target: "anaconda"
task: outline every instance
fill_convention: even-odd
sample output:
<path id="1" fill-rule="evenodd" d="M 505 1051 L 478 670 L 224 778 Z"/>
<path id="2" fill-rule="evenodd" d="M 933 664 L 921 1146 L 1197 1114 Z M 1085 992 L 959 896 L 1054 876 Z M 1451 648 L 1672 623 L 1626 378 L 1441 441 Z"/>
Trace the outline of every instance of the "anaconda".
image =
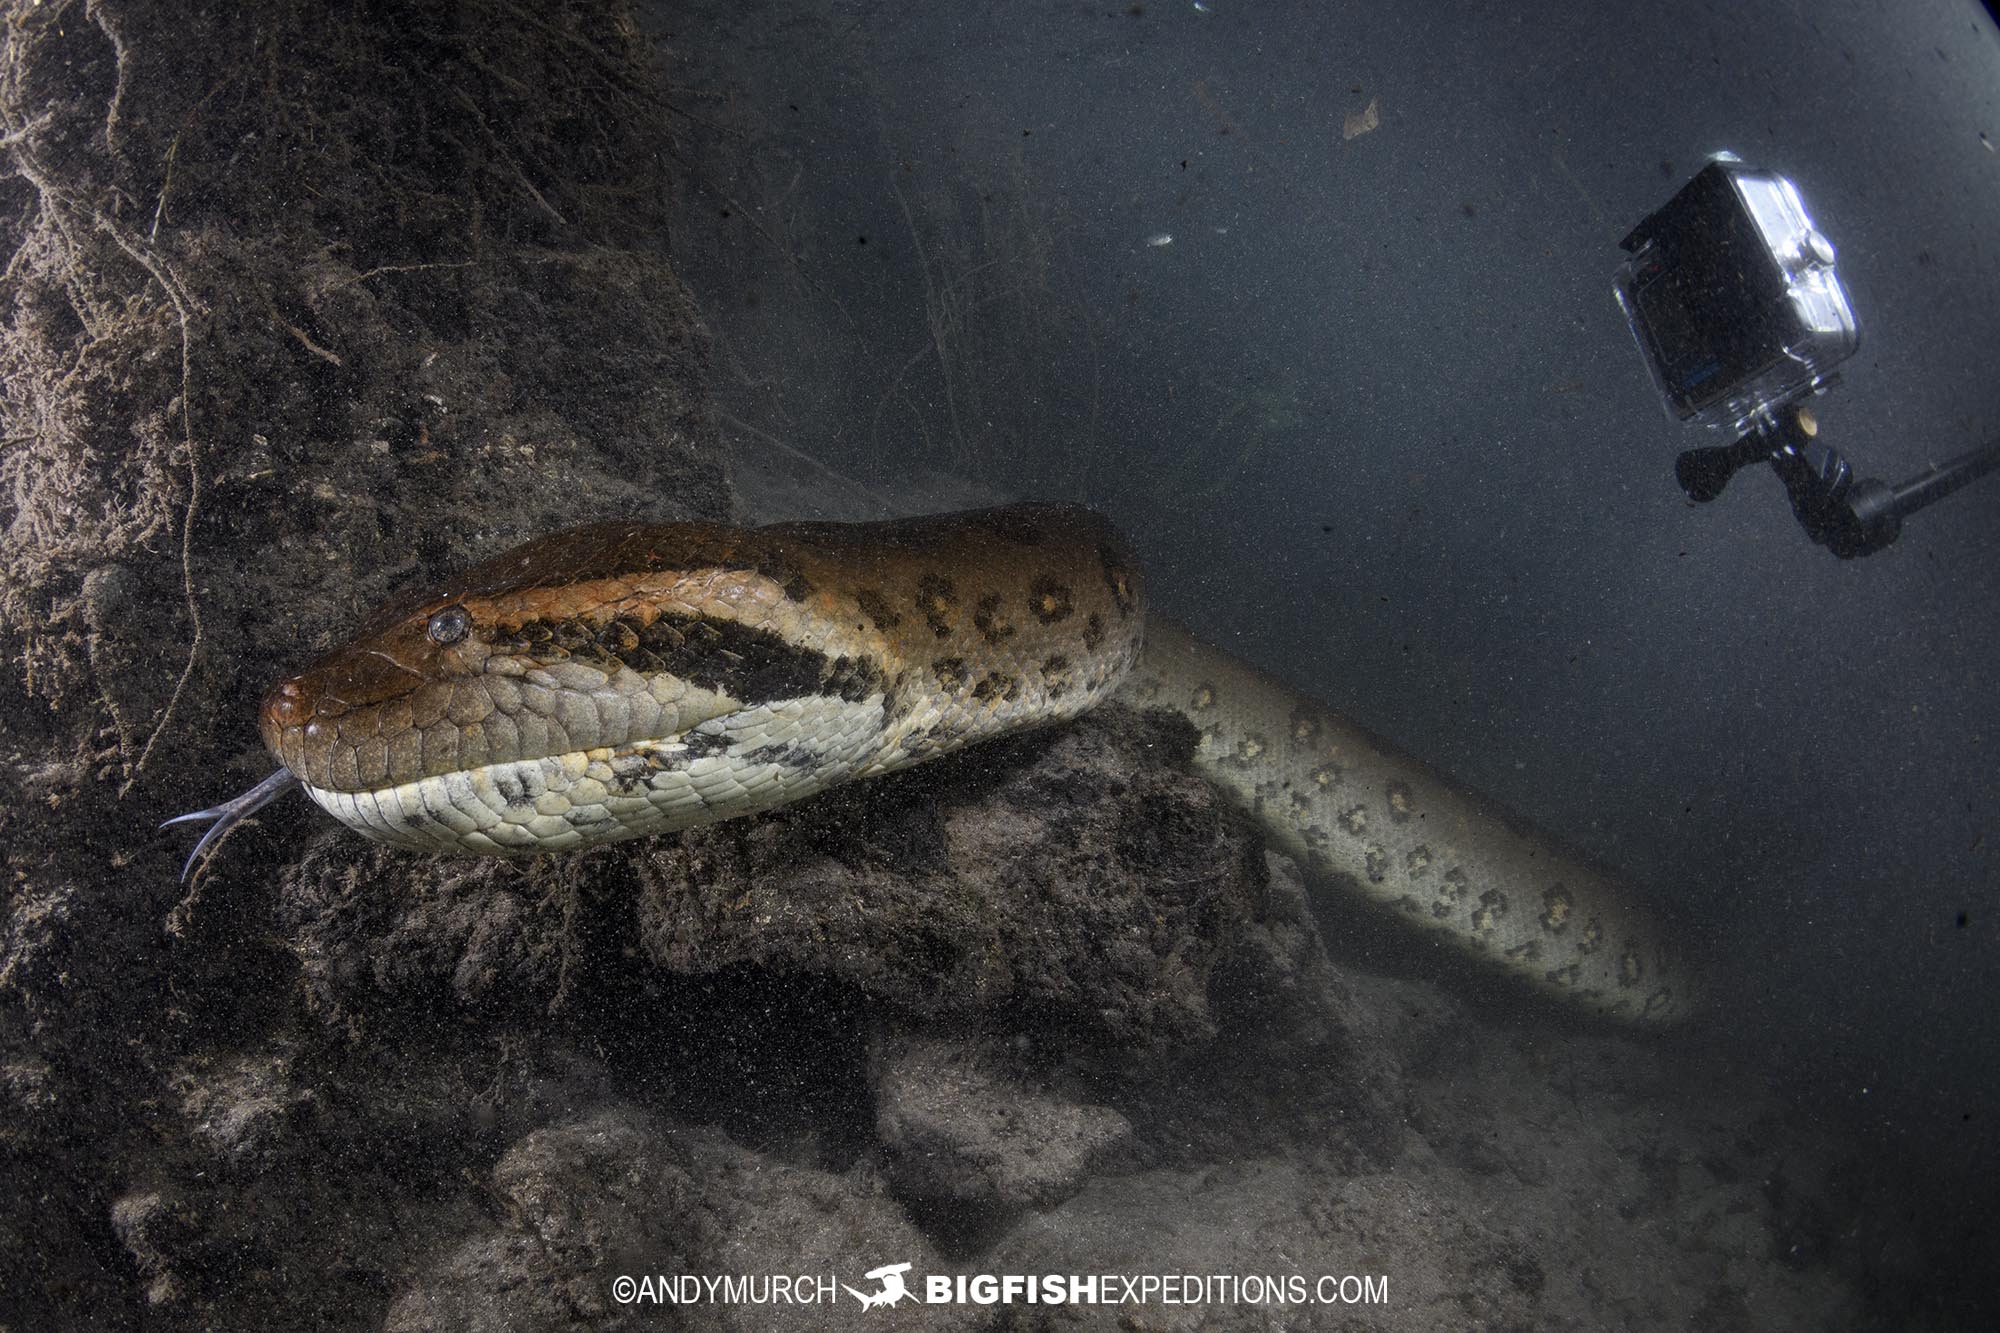
<path id="1" fill-rule="evenodd" d="M 1627 888 L 1558 843 L 1307 698 L 1146 611 L 1140 567 L 1109 521 L 1077 505 L 1029 504 L 922 518 L 859 524 L 602 524 L 545 535 L 476 566 L 437 590 L 383 607 L 341 645 L 270 689 L 261 703 L 261 734 L 283 768 L 235 801 L 182 819 L 216 818 L 208 839 L 296 782 L 322 808 L 366 835 L 410 849 L 483 854 L 561 852 L 756 813 L 856 779 L 901 769 L 995 736 L 1070 719 L 1108 698 L 1180 710 L 1201 731 L 1197 762 L 1313 880 L 1359 896 L 1536 986 L 1606 1016 L 1651 1023 L 1680 1017 L 1690 998 L 1660 931 Z"/>

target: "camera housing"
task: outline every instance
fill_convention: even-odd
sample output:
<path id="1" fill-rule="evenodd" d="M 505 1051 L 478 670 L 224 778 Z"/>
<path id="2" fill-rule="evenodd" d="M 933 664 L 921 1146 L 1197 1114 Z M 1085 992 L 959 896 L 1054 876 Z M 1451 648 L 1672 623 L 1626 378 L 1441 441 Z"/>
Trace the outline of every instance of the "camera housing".
<path id="1" fill-rule="evenodd" d="M 1719 153 L 1665 205 L 1642 221 L 1620 244 L 1631 255 L 1616 277 L 1615 294 L 1672 417 L 1741 433 L 1774 423 L 1778 410 L 1826 386 L 1836 365 L 1855 352 L 1860 339 L 1853 311 L 1835 268 L 1835 248 L 1813 225 L 1795 186 L 1783 176 L 1749 167 L 1732 153 Z"/>

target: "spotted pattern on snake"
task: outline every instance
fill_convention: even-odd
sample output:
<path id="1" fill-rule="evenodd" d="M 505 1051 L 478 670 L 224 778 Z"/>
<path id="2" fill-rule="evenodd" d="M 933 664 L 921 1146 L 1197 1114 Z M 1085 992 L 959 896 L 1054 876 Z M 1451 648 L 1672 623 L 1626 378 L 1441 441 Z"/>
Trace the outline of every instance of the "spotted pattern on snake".
<path id="1" fill-rule="evenodd" d="M 1140 662 L 1120 694 L 1130 702 L 1176 708 L 1199 728 L 1198 767 L 1251 812 L 1269 842 L 1298 862 L 1314 882 L 1348 891 L 1542 989 L 1614 1018 L 1662 1024 L 1685 1016 L 1693 996 L 1663 932 L 1615 876 L 1503 808 L 1392 748 L 1373 734 L 1160 617 L 1152 617 Z"/>
<path id="2" fill-rule="evenodd" d="M 320 807 L 369 836 L 414 849 L 514 855 L 590 846 L 755 813 L 851 780 L 893 771 L 995 736 L 1072 718 L 1117 692 L 1130 703 L 1179 709 L 1201 730 L 1197 763 L 1317 882 L 1353 893 L 1547 991 L 1609 1017 L 1656 1024 L 1682 1016 L 1690 997 L 1656 927 L 1612 876 L 1296 692 L 1146 612 L 1138 563 L 1106 519 L 1080 506 L 1036 504 L 872 524 L 794 523 L 747 530 L 708 524 L 603 524 L 544 536 L 474 567 L 436 593 L 383 608 L 342 645 L 268 691 L 259 716 L 264 739 L 285 768 L 257 790 L 204 815 L 232 821 L 297 780 Z"/>

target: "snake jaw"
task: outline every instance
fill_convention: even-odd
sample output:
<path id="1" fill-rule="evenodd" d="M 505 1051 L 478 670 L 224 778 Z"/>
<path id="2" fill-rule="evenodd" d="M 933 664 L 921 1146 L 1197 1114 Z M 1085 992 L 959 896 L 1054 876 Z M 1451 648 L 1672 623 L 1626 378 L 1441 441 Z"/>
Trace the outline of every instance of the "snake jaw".
<path id="1" fill-rule="evenodd" d="M 670 734 L 608 746 L 492 763 L 369 790 L 335 791 L 304 782 L 304 794 L 341 822 L 381 842 L 414 850 L 513 856 L 591 846 L 679 830 L 788 803 L 860 774 L 878 746 L 883 699 L 802 698 L 737 707 Z"/>
<path id="2" fill-rule="evenodd" d="M 184 864 L 181 879 L 185 883 L 205 849 L 224 836 L 246 818 L 299 784 L 299 779 L 290 769 L 281 767 L 253 787 L 220 805 L 170 818 L 160 825 L 161 830 L 175 824 L 204 820 L 216 821 L 201 835 Z"/>

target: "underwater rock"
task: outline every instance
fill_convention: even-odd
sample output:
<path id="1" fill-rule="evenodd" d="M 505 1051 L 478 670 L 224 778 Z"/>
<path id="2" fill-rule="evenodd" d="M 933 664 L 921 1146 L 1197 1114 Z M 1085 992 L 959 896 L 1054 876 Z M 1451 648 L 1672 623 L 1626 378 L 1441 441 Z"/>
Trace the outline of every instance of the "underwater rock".
<path id="1" fill-rule="evenodd" d="M 384 1327 L 399 1331 L 493 1327 L 650 1326 L 663 1315 L 656 1301 L 620 1299 L 616 1278 L 845 1273 L 857 1253 L 928 1265 L 934 1256 L 894 1203 L 830 1172 L 764 1157 L 715 1133 L 672 1124 L 632 1105 L 613 1103 L 581 1120 L 532 1133 L 508 1149 L 488 1178 L 500 1222 L 458 1242 L 393 1301 Z M 822 1327 L 833 1302 L 845 1307 L 849 1297 L 835 1291 L 829 1301 L 799 1305 L 699 1303 L 701 1326 L 723 1328 Z M 921 1307 L 906 1307 L 870 1320 L 891 1328 L 916 1327 Z"/>
<path id="2" fill-rule="evenodd" d="M 1109 1107 L 1080 1102 L 1027 1087 L 980 1046 L 927 1037 L 887 1043 L 876 1059 L 877 1132 L 892 1189 L 928 1207 L 947 1206 L 998 1214 L 1055 1203 L 1080 1189 L 1092 1164 L 1126 1144 L 1133 1130 L 1128 1119 Z"/>
<path id="3" fill-rule="evenodd" d="M 1062 1065 L 1106 1071 L 1160 1068 L 1214 1041 L 1217 1025 L 1208 985 L 1258 912 L 1265 885 L 1261 850 L 1212 789 L 1173 759 L 1191 752 L 1193 734 L 1184 722 L 1109 708 L 1068 726 L 955 755 L 909 772 L 845 788 L 750 823 L 714 826 L 634 858 L 640 947 L 657 968 L 702 976 L 741 966 L 831 978 L 910 1018 L 936 1022 L 999 1016 Z"/>
<path id="4" fill-rule="evenodd" d="M 150 1187 L 139 1189 L 118 1199 L 111 1209 L 111 1227 L 147 1281 L 146 1298 L 150 1306 L 170 1305 L 181 1296 L 181 1284 L 174 1272 L 175 1264 L 200 1235 L 199 1217 L 186 1199 L 172 1189 Z"/>
<path id="5" fill-rule="evenodd" d="M 549 1326 L 577 1317 L 601 1317 L 613 1310 L 608 1275 L 615 1272 L 680 1270 L 687 1267 L 684 1212 L 691 1192 L 686 1156 L 662 1127 L 634 1108 L 618 1105 L 576 1122 L 528 1134 L 506 1152 L 490 1172 L 489 1185 L 505 1223 L 499 1229 L 465 1240 L 392 1304 L 385 1326 L 392 1329 Z"/>
<path id="6" fill-rule="evenodd" d="M 194 1140 L 233 1170 L 257 1170 L 276 1165 L 297 1148 L 289 1142 L 296 1125 L 311 1115 L 317 1101 L 314 1092 L 293 1082 L 285 1056 L 277 1052 L 257 1051 L 219 1061 L 196 1058 L 181 1066 L 171 1083 L 181 1099 L 180 1110 Z"/>

